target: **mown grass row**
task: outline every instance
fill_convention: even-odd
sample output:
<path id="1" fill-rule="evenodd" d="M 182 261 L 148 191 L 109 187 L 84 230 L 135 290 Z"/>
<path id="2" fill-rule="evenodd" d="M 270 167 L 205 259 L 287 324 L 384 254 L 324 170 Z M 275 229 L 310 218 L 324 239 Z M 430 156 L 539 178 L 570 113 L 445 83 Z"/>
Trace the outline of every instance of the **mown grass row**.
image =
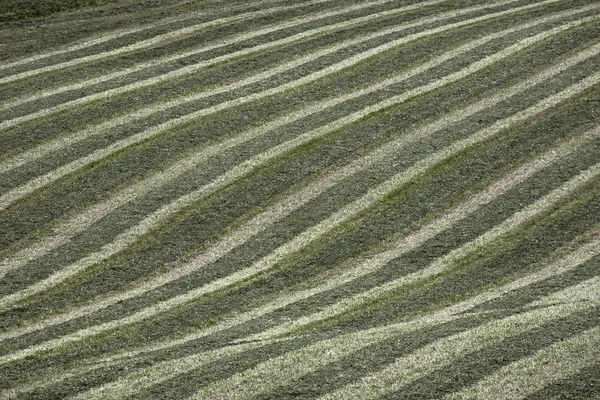
<path id="1" fill-rule="evenodd" d="M 49 121 L 46 121 L 46 125 L 48 122 Z M 47 130 L 46 133 L 47 135 Z"/>
<path id="2" fill-rule="evenodd" d="M 369 345 L 369 338 L 371 340 L 378 341 L 382 340 L 382 338 L 374 333 L 378 330 L 371 330 L 372 334 L 360 332 L 361 338 L 364 334 L 364 339 L 359 341 L 349 342 L 350 343 L 355 343 L 355 345 L 361 347 L 365 347 Z M 207 357 L 203 358 L 194 356 L 190 356 L 187 362 L 192 362 L 201 363 L 206 362 Z M 281 383 L 281 379 L 289 379 L 297 375 L 295 374 L 287 374 L 287 378 L 285 375 L 286 371 L 282 371 L 283 375 L 281 376 L 272 377 L 274 383 L 275 379 L 279 379 L 279 383 Z M 154 380 L 151 378 L 157 379 L 157 376 L 149 376 L 145 374 L 135 374 L 141 379 L 145 381 L 151 382 Z M 165 365 L 160 368 L 151 368 L 156 371 L 163 374 L 170 370 L 166 368 L 168 364 L 174 366 L 174 362 L 170 363 L 165 363 Z M 309 368 L 303 363 L 298 364 L 298 362 L 294 360 L 294 364 L 289 367 L 300 368 L 304 369 Z M 335 350 L 340 351 L 346 354 L 349 352 L 353 352 L 352 348 L 340 347 Z M 319 342 L 315 345 L 318 349 L 318 351 L 322 351 L 323 342 Z M 321 358 L 322 362 L 328 363 L 334 361 L 330 358 Z M 117 385 L 116 387 L 111 385 L 111 389 L 123 389 Z M 311 362 L 317 363 L 319 361 L 315 359 L 311 359 Z M 269 373 L 271 374 L 275 373 L 275 371 L 269 369 Z M 259 389 L 264 390 L 266 386 L 260 386 Z M 387 334 L 392 334 L 397 333 L 392 331 Z M 337 337 L 331 341 L 337 341 L 338 339 Z M 263 385 L 267 383 L 262 379 Z M 293 356 L 289 358 L 295 360 Z M 328 355 L 333 356 L 329 352 Z M 181 369 L 177 372 L 181 373 Z M 197 367 L 201 364 L 196 364 Z M 555 317 L 559 317 L 556 314 Z M 383 340 L 386 337 L 384 335 Z M 301 356 L 300 359 L 304 359 Z"/>
<path id="3" fill-rule="evenodd" d="M 205 356 L 201 358 L 196 358 L 198 357 L 194 358 L 199 361 L 202 360 L 206 361 L 207 359 L 207 355 L 203 355 Z M 497 292 L 499 296 L 500 294 L 501 296 L 501 292 Z M 142 375 L 139 377 L 141 378 L 144 376 Z"/>
<path id="4" fill-rule="evenodd" d="M 200 76 L 216 74 L 214 95 L 137 116 L 152 128 L 136 129 L 134 119 L 105 137 L 94 135 L 63 144 L 73 152 L 40 153 L 3 175 L 9 192 L 47 172 L 58 177 L 23 193 L 3 210 L 2 318 L 1 396 L 20 398 L 268 398 L 439 398 L 456 391 L 453 398 L 499 396 L 520 397 L 562 393 L 593 393 L 598 335 L 598 228 L 600 221 L 597 10 L 593 2 L 508 2 L 444 20 L 444 13 L 483 3 L 447 1 L 439 10 L 424 4 L 395 21 L 397 27 L 416 26 L 338 51 L 334 34 L 300 42 L 303 52 L 337 49 L 298 68 L 288 63 L 295 47 L 291 46 L 247 58 L 257 78 L 247 86 L 236 86 L 235 71 L 242 71 L 245 58 L 208 68 Z M 77 138 L 81 116 L 90 111 L 95 124 L 110 123 L 116 106 L 136 113 L 135 96 L 147 103 L 192 97 L 209 86 L 188 86 L 186 77 L 80 108 L 76 106 L 37 122 L 24 122 L 3 137 L 17 156 L 37 147 L 26 142 L 39 134 L 50 145 L 60 126 L 75 121 L 69 137 Z M 346 30 L 349 39 L 380 30 L 375 23 Z M 553 383 L 580 377 L 590 380 L 589 388 L 572 382 L 566 390 Z M 257 19 L 257 25 L 234 25 L 253 33 L 274 21 Z M 60 168 L 80 158 L 84 163 L 59 175 Z M 134 138 L 163 124 L 165 128 L 139 140 Z M 60 98 L 47 96 L 47 107 Z M 510 382 L 515 391 L 501 391 Z"/>
<path id="5" fill-rule="evenodd" d="M 139 26 L 132 24 L 126 29 L 121 29 L 111 20 L 111 32 L 92 39 L 60 48 L 42 51 L 33 51 L 31 55 L 3 64 L 2 70 L 9 70 L 3 73 L 6 82 L 23 79 L 28 75 L 34 75 L 91 61 L 86 56 L 93 55 L 95 61 L 140 49 L 151 48 L 164 42 L 192 34 L 203 28 L 233 24 L 244 18 L 252 19 L 279 12 L 326 2 L 328 0 L 314 0 L 295 5 L 291 2 L 281 1 L 255 1 L 243 5 L 231 3 L 224 7 L 222 2 L 204 2 L 204 4 L 196 4 L 196 10 L 186 15 L 183 9 L 187 5 L 181 2 L 172 4 L 165 3 L 154 12 L 162 11 L 163 15 L 151 24 L 146 24 Z M 171 16 L 165 15 L 165 11 L 174 7 L 180 9 L 177 15 Z M 128 18 L 135 20 L 137 14 L 147 13 L 152 9 L 148 7 Z M 81 21 L 73 21 L 70 28 L 76 30 Z M 11 47 L 18 47 L 18 43 L 14 43 Z M 95 21 L 101 19 L 96 15 Z M 208 16 L 209 11 L 214 15 Z"/>

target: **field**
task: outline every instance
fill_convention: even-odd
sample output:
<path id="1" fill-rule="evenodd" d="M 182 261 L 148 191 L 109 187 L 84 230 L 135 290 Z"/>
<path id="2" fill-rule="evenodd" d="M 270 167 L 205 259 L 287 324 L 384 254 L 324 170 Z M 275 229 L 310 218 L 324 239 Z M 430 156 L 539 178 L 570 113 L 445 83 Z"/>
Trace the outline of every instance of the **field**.
<path id="1" fill-rule="evenodd" d="M 159 0 L 30 1 L 30 6 L 11 0 L 0 6 L 0 266 L 0 399 L 474 399 L 600 399 L 600 3 L 596 0 Z"/>

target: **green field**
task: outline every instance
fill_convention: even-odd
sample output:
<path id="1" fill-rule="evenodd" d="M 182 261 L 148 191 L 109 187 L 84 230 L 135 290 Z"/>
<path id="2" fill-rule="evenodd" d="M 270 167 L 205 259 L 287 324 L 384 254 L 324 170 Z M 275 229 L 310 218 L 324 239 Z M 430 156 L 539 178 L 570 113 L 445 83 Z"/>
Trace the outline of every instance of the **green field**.
<path id="1" fill-rule="evenodd" d="M 9 1 L 0 8 L 0 399 L 486 399 L 598 399 L 600 395 L 600 3 L 596 0 L 253 0 L 133 0 Z"/>

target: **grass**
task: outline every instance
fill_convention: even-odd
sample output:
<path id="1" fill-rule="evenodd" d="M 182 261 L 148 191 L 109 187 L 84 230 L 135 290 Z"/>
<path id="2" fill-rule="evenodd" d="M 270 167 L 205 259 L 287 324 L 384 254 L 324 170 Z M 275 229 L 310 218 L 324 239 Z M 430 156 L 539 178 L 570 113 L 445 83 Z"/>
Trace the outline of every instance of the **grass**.
<path id="1" fill-rule="evenodd" d="M 137 3 L 118 0 L 108 5 L 0 21 L 2 112 L 0 170 L 0 398 L 23 399 L 90 398 L 363 398 L 592 398 L 597 395 L 598 289 L 599 166 L 598 6 L 594 1 L 514 0 L 492 3 L 473 0 L 356 2 L 264 0 L 247 3 L 216 0 Z"/>

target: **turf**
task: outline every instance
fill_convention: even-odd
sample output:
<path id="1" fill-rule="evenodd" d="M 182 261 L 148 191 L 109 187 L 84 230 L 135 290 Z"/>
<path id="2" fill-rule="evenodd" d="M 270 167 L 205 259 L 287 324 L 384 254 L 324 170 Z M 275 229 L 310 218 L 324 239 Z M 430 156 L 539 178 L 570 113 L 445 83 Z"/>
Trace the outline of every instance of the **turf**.
<path id="1" fill-rule="evenodd" d="M 251 398 L 260 399 L 324 399 L 593 398 L 598 395 L 600 219 L 599 8 L 595 1 L 520 0 L 340 1 L 149 1 L 116 0 L 99 2 L 5 2 L 0 27 L 0 282 L 0 398 L 23 399 Z"/>

